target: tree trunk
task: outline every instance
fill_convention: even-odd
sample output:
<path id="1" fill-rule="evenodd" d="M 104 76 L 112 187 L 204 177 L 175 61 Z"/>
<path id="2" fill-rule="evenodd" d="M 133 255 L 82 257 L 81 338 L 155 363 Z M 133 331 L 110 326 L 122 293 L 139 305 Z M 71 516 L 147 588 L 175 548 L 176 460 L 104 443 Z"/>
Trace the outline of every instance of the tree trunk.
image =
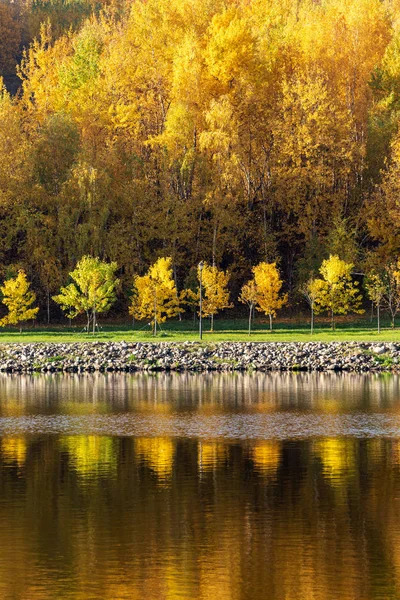
<path id="1" fill-rule="evenodd" d="M 197 264 L 199 255 L 199 250 L 201 231 L 202 219 L 203 213 L 203 209 L 201 209 L 198 220 L 197 235 L 196 243 L 195 260 L 195 264 Z"/>
<path id="2" fill-rule="evenodd" d="M 173 274 L 176 291 L 176 297 L 178 302 L 179 302 L 178 289 L 177 281 L 176 266 L 174 261 L 173 268 Z M 182 320 L 182 314 L 180 311 L 178 314 L 178 318 L 181 323 Z"/>
<path id="3" fill-rule="evenodd" d="M 333 332 L 335 329 L 335 327 L 334 312 L 332 308 L 331 315 L 331 328 Z"/>
<path id="4" fill-rule="evenodd" d="M 96 311 L 94 307 L 93 312 L 93 319 L 92 330 L 92 334 L 95 335 L 96 321 Z"/>
<path id="5" fill-rule="evenodd" d="M 251 323 L 252 311 L 252 307 L 250 304 L 249 317 L 248 330 L 248 334 L 250 337 L 251 333 Z"/>
<path id="6" fill-rule="evenodd" d="M 154 324 L 153 335 L 156 336 L 157 332 L 157 307 L 156 292 L 154 295 Z"/>
<path id="7" fill-rule="evenodd" d="M 380 332 L 380 307 L 378 303 L 377 308 L 377 321 L 378 335 Z"/>
<path id="8" fill-rule="evenodd" d="M 264 200 L 263 209 L 263 219 L 264 239 L 265 257 L 265 261 L 268 262 L 269 258 L 268 254 L 267 233 L 268 230 L 267 225 L 267 214 L 266 209 L 265 202 Z"/>
<path id="9" fill-rule="evenodd" d="M 311 335 L 313 335 L 314 323 L 314 309 L 312 304 L 311 309 Z"/>
<path id="10" fill-rule="evenodd" d="M 88 311 L 87 313 L 87 334 L 89 334 L 90 326 L 90 316 Z"/>
<path id="11" fill-rule="evenodd" d="M 269 314 L 270 327 L 270 331 L 272 331 L 272 316 L 273 315 Z"/>
<path id="12" fill-rule="evenodd" d="M 47 324 L 50 324 L 50 293 L 48 289 L 47 290 L 46 298 L 47 306 Z"/>
<path id="13" fill-rule="evenodd" d="M 210 330 L 212 333 L 213 329 L 214 319 L 214 315 L 212 314 L 210 318 Z"/>
<path id="14" fill-rule="evenodd" d="M 214 225 L 213 235 L 212 250 L 212 266 L 215 267 L 215 263 L 216 247 L 217 229 L 217 225 Z"/>

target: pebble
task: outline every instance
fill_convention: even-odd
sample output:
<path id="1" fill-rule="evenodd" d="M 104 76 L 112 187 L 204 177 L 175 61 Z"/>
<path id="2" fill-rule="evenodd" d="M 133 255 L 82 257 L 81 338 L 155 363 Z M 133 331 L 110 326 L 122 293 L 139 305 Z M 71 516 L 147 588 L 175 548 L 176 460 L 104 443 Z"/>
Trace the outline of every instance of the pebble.
<path id="1" fill-rule="evenodd" d="M 400 370 L 400 343 L 381 344 L 352 342 L 222 342 L 205 345 L 197 342 L 144 342 L 122 342 L 108 342 L 0 344 L 0 371 L 23 373 L 35 371 L 48 373 L 67 372 L 119 371 L 123 372 L 146 371 L 245 371 L 257 370 L 266 371 L 287 370 L 375 372 Z"/>

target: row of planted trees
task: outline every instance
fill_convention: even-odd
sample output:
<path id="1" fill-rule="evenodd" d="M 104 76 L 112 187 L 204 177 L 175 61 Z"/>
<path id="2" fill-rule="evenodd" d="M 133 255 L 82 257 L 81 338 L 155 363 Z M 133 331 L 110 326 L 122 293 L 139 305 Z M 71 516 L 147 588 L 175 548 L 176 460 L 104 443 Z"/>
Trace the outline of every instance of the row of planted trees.
<path id="1" fill-rule="evenodd" d="M 168 319 L 179 315 L 189 309 L 203 317 L 210 317 L 212 331 L 215 315 L 221 310 L 232 307 L 228 288 L 229 273 L 206 263 L 200 263 L 197 268 L 197 279 L 190 288 L 178 291 L 174 280 L 171 257 L 160 257 L 143 276 L 135 275 L 129 311 L 134 319 L 149 320 L 155 335 L 159 325 Z M 117 266 L 115 262 L 110 263 L 85 255 L 70 274 L 71 282 L 60 289 L 60 293 L 52 298 L 69 318 L 86 314 L 86 330 L 95 333 L 98 315 L 107 312 L 115 302 L 120 281 L 116 276 Z M 335 316 L 339 314 L 363 313 L 362 302 L 363 298 L 359 286 L 359 282 L 354 279 L 353 264 L 341 260 L 336 254 L 322 262 L 319 272 L 320 277 L 312 277 L 298 289 L 309 304 L 311 312 L 311 333 L 314 326 L 314 314 L 330 312 L 332 329 L 335 329 Z M 253 278 L 243 285 L 238 300 L 249 307 L 249 323 L 248 330 L 250 335 L 255 311 L 260 311 L 269 317 L 270 330 L 278 310 L 288 303 L 288 295 L 281 292 L 283 284 L 276 263 L 262 262 L 252 268 Z M 395 317 L 400 308 L 400 262 L 388 265 L 381 271 L 372 270 L 364 275 L 364 286 L 368 296 L 377 309 L 378 327 L 380 332 L 380 313 L 383 308 L 389 312 L 393 327 Z M 31 306 L 36 302 L 36 294 L 31 290 L 24 271 L 20 270 L 16 277 L 6 280 L 0 290 L 9 313 L 0 321 L 0 325 L 16 324 L 36 317 L 39 308 Z"/>

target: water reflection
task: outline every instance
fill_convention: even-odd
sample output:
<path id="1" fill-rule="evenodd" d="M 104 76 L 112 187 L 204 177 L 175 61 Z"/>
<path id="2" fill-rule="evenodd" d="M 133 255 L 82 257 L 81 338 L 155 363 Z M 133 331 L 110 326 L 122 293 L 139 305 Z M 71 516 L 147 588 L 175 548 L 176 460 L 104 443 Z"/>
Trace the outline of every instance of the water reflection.
<path id="1" fill-rule="evenodd" d="M 13 375 L 0 373 L 0 416 L 16 416 L 34 414 L 53 414 L 57 413 L 83 415 L 133 412 L 144 414 L 169 414 L 177 412 L 195 412 L 207 415 L 210 411 L 214 414 L 236 411 L 253 413 L 292 410 L 324 414 L 349 413 L 360 411 L 374 411 L 400 413 L 400 377 L 383 374 L 288 373 L 238 373 L 136 374 L 123 376 L 117 374 Z"/>
<path id="2" fill-rule="evenodd" d="M 96 438 L 80 436 L 52 437 L 3 438 L 0 456 L 0 524 L 2 540 L 0 547 L 0 598 L 158 598 L 297 599 L 395 599 L 400 595 L 400 472 L 397 440 L 305 440 L 297 442 L 253 442 L 237 444 L 171 439 Z"/>
<path id="3" fill-rule="evenodd" d="M 61 450 L 65 452 L 72 468 L 82 477 L 89 478 L 98 477 L 101 475 L 111 476 L 116 473 L 117 465 L 117 455 L 114 450 L 114 446 L 116 442 L 113 437 L 85 435 L 73 435 L 60 438 L 60 444 Z"/>
<path id="4" fill-rule="evenodd" d="M 256 442 L 252 447 L 251 456 L 256 470 L 261 474 L 266 476 L 270 476 L 275 474 L 279 465 L 281 456 L 281 445 L 276 441 L 267 440 Z"/>
<path id="5" fill-rule="evenodd" d="M 257 439 L 262 440 L 349 436 L 368 437 L 400 437 L 400 377 L 394 376 L 346 374 L 228 374 L 171 374 L 123 376 L 119 375 L 15 376 L 0 375 L 0 433 L 7 436 L 27 433 L 36 434 L 125 436 L 167 438 L 175 437 L 239 439 Z"/>
<path id="6" fill-rule="evenodd" d="M 167 438 L 139 438 L 135 440 L 135 455 L 137 460 L 141 463 L 143 463 L 151 469 L 162 483 L 168 483 L 170 480 L 172 475 L 175 449 L 173 441 Z"/>
<path id="7" fill-rule="evenodd" d="M 396 600 L 400 595 L 400 437 L 362 436 L 362 423 L 368 421 L 370 428 L 380 420 L 391 432 L 399 411 L 399 378 L 372 376 L 274 375 L 262 374 L 234 376 L 223 374 L 214 376 L 132 376 L 0 377 L 0 423 L 8 422 L 9 433 L 0 438 L 0 598 L 40 600 L 50 598 L 96 599 L 307 600 Z M 352 422 L 356 435 L 312 435 L 303 439 L 289 439 L 287 433 L 292 422 L 302 427 L 312 422 L 311 432 L 316 433 L 316 422 Z M 142 423 L 148 428 L 147 435 L 113 435 L 94 435 L 91 428 L 96 419 L 104 420 L 119 433 L 124 423 Z M 242 434 L 229 438 L 217 435 L 225 425 L 231 435 L 233 426 Z M 272 422 L 282 436 L 268 437 L 271 431 L 258 425 Z M 35 419 L 42 419 L 43 434 L 32 433 Z M 259 427 L 259 437 L 246 436 L 247 426 L 251 434 Z M 192 436 L 181 435 L 190 427 Z M 194 435 L 201 425 L 201 436 Z"/>

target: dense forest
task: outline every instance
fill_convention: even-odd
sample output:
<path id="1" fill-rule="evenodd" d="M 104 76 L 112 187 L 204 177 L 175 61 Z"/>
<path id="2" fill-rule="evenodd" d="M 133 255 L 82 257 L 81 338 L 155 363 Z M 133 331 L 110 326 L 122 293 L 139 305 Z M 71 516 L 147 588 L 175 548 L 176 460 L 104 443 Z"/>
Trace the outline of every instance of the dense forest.
<path id="1" fill-rule="evenodd" d="M 128 292 L 135 274 L 142 275 L 159 256 L 171 256 L 178 289 L 187 285 L 201 259 L 230 271 L 234 297 L 259 261 L 277 261 L 293 307 L 298 288 L 331 252 L 354 264 L 358 273 L 400 258 L 400 0 L 125 0 L 100 3 L 92 0 L 0 0 L 0 72 L 5 80 L 0 99 L 0 279 L 24 269 L 43 303 L 63 285 L 79 259 L 87 254 L 118 263 L 122 291 Z"/>

